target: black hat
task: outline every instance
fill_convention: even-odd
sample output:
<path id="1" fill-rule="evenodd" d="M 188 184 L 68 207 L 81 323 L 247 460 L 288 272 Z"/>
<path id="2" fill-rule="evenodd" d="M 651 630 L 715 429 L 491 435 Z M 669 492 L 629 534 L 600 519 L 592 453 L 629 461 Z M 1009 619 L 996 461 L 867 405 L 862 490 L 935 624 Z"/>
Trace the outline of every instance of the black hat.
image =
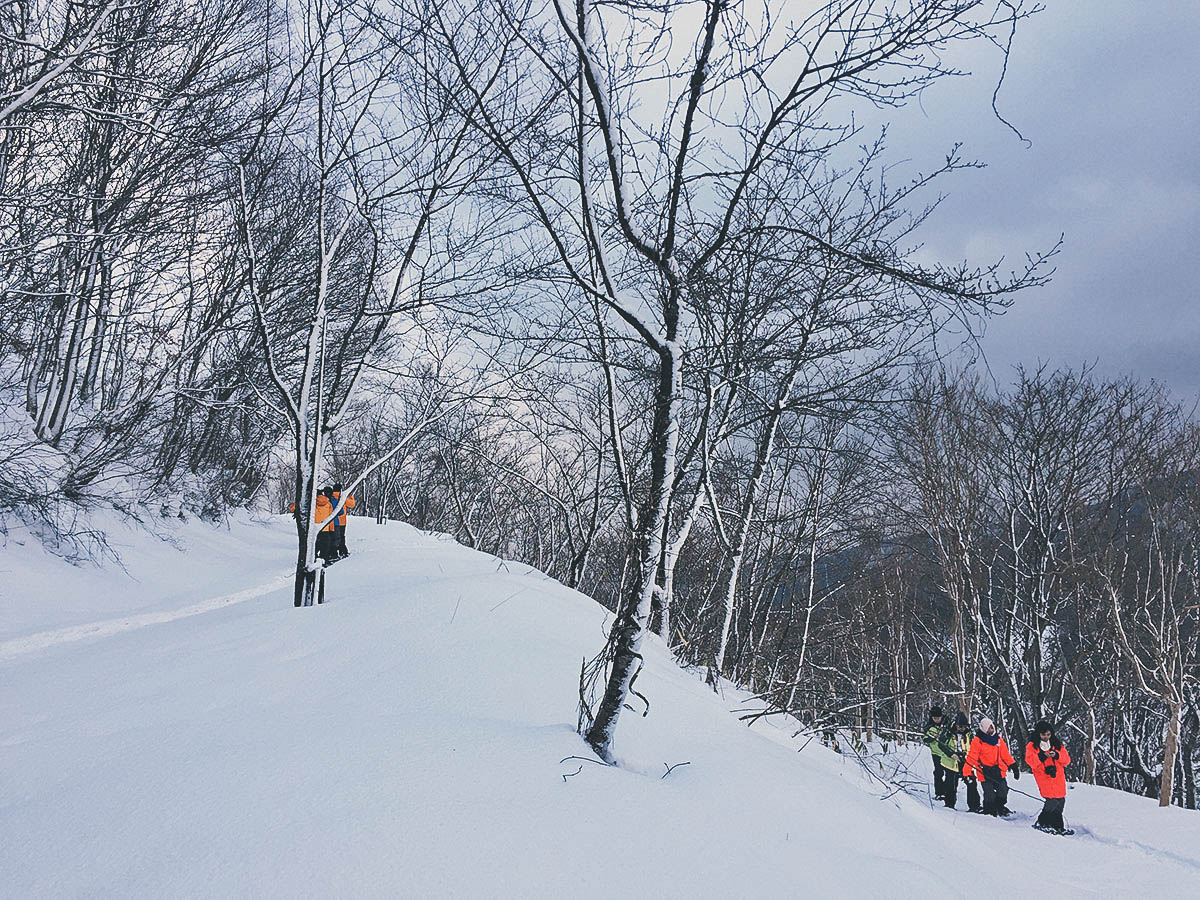
<path id="1" fill-rule="evenodd" d="M 929 714 L 931 718 L 936 717 L 940 717 L 944 714 L 940 706 L 935 705 L 931 707 Z"/>
<path id="2" fill-rule="evenodd" d="M 1047 720 L 1043 719 L 1037 722 L 1034 728 L 1035 734 L 1049 733 L 1053 735 L 1053 727 Z"/>
<path id="3" fill-rule="evenodd" d="M 339 492 L 342 490 L 342 486 L 340 482 L 335 482 L 332 487 L 332 491 Z"/>
<path id="4" fill-rule="evenodd" d="M 969 721 L 965 713 L 960 710 L 956 713 L 955 720 L 955 727 L 961 730 L 968 730 L 970 726 Z"/>

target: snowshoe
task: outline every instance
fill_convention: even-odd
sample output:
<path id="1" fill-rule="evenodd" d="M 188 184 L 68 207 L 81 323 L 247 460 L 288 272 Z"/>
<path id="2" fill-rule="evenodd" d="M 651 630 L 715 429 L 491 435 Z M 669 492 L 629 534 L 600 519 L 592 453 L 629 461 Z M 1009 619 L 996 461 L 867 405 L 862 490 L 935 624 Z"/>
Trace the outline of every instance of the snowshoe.
<path id="1" fill-rule="evenodd" d="M 1066 828 L 1061 829 L 1055 829 L 1054 833 L 1060 836 L 1070 836 L 1075 834 L 1074 829 Z"/>

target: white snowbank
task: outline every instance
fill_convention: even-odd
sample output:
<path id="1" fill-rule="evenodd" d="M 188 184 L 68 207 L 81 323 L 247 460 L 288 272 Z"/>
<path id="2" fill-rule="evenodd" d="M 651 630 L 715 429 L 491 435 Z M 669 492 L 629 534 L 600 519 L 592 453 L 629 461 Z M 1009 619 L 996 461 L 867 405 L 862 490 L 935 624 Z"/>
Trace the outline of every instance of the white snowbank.
<path id="1" fill-rule="evenodd" d="M 186 553 L 145 535 L 120 534 L 129 573 L 77 568 L 11 541 L 0 549 L 0 580 L 19 589 L 0 598 L 0 895 L 508 897 L 606 896 L 859 896 L 869 891 L 900 897 L 979 890 L 1169 897 L 1195 896 L 1200 879 L 1200 816 L 1116 792 L 1084 787 L 1071 790 L 1065 813 L 1082 834 L 1070 839 L 1045 836 L 1018 822 L 950 812 L 901 794 L 882 801 L 857 762 L 811 743 L 801 751 L 784 724 L 767 719 L 749 730 L 727 711 L 743 698 L 715 695 L 651 641 L 639 686 L 654 704 L 647 718 L 628 712 L 618 729 L 619 769 L 562 758 L 591 755 L 573 730 L 579 666 L 602 642 L 604 613 L 597 605 L 520 564 L 506 563 L 401 525 L 350 520 L 352 557 L 329 571 L 330 604 L 296 611 L 286 577 L 294 552 L 290 521 L 281 517 L 265 524 L 239 520 L 227 531 L 187 525 L 178 536 Z M 1012 807 L 1033 814 L 1039 804 L 1014 794 Z"/>

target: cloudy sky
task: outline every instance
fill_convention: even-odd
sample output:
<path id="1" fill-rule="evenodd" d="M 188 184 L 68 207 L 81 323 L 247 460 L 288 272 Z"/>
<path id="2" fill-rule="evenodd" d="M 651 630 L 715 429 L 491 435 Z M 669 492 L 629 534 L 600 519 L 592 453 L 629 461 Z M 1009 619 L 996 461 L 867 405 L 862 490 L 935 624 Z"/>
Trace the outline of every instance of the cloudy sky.
<path id="1" fill-rule="evenodd" d="M 1044 0 L 1047 9 L 1019 30 L 997 106 L 1033 144 L 1028 148 L 991 113 L 990 100 L 999 70 L 999 53 L 977 45 L 955 63 L 969 67 L 977 77 L 940 84 L 926 92 L 920 103 L 893 117 L 890 144 L 915 163 L 942 158 L 950 142 L 962 140 L 965 154 L 988 163 L 986 170 L 964 174 L 950 184 L 951 196 L 924 234 L 930 248 L 943 258 L 985 261 L 1003 253 L 1016 263 L 1025 249 L 1050 247 L 1062 232 L 1066 239 L 1051 286 L 1021 295 L 1012 310 L 989 325 L 981 347 L 997 380 L 1009 381 L 1014 364 L 1095 365 L 1102 375 L 1129 373 L 1166 382 L 1180 399 L 1195 402 L 1200 391 L 1200 0 Z"/>

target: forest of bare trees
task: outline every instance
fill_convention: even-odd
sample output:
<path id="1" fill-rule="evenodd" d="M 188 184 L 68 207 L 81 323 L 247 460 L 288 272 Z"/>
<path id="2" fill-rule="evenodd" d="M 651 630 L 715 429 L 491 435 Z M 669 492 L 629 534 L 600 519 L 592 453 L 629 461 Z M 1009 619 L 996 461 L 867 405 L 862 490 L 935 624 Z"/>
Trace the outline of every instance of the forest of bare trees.
<path id="1" fill-rule="evenodd" d="M 966 42 L 1000 56 L 1037 20 L 1035 3 L 964 0 L 847 0 L 791 4 L 748 0 L 411 0 L 17 0 L 0 5 L 0 515 L 21 517 L 66 556 L 91 550 L 85 511 L 109 503 L 140 517 L 181 510 L 217 519 L 242 506 L 296 513 L 295 605 L 311 603 L 319 574 L 312 514 L 319 485 L 341 479 L 366 515 L 447 533 L 473 548 L 531 564 L 612 610 L 607 638 L 578 672 L 580 734 L 608 762 L 622 712 L 645 713 L 655 701 L 637 688 L 643 641 L 652 633 L 717 689 L 726 678 L 804 724 L 905 739 L 932 701 L 991 716 L 1016 737 L 1045 716 L 1060 723 L 1083 778 L 1196 809 L 1195 765 L 1200 761 L 1200 441 L 1193 413 L 1156 384 L 1050 368 L 995 375 L 948 349 L 971 344 L 983 323 L 1050 279 L 1057 246 L 1031 248 L 1024 260 L 931 260 L 920 236 L 943 191 L 976 166 L 948 134 L 940 158 L 900 162 L 858 113 L 899 108 L 954 70 L 950 51 Z"/>

